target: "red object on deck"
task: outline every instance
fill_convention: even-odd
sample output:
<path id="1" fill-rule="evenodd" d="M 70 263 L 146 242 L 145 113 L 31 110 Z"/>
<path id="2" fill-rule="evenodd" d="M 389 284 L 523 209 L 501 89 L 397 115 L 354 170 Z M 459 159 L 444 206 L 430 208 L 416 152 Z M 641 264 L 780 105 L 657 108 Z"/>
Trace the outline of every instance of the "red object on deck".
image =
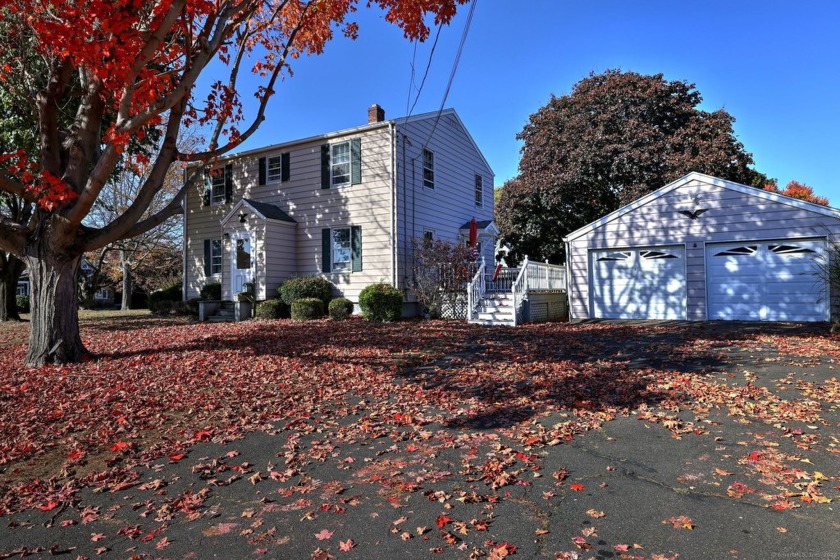
<path id="1" fill-rule="evenodd" d="M 496 281 L 498 277 L 501 270 L 502 270 L 503 266 L 502 264 L 498 264 L 496 267 L 494 274 L 492 278 L 492 281 Z"/>
<path id="2" fill-rule="evenodd" d="M 472 218 L 470 222 L 469 241 L 469 245 L 472 247 L 477 244 L 478 234 L 478 225 L 476 219 Z"/>

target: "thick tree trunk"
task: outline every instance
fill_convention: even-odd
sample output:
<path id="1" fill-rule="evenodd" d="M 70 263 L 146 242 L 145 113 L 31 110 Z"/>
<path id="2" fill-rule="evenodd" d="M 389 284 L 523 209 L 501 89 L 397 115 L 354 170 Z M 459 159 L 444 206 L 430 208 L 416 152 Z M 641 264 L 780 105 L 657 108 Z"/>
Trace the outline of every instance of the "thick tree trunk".
<path id="1" fill-rule="evenodd" d="M 131 266 L 126 250 L 120 250 L 120 256 L 122 268 L 122 295 L 121 310 L 127 310 L 131 309 L 131 299 L 133 288 L 133 282 Z"/>
<path id="2" fill-rule="evenodd" d="M 47 363 L 63 363 L 80 361 L 86 352 L 79 334 L 78 311 L 77 278 L 81 260 L 81 255 L 70 258 L 55 254 L 47 246 L 35 246 L 26 261 L 28 267 L 31 289 L 30 299 L 31 311 L 31 328 L 28 354 L 26 358 L 26 366 L 39 367 Z"/>
<path id="3" fill-rule="evenodd" d="M 17 303 L 16 299 L 17 291 L 17 283 L 19 278 L 25 267 L 24 262 L 13 255 L 9 254 L 4 258 L 0 272 L 0 321 L 19 321 L 20 319 L 17 309 Z"/>

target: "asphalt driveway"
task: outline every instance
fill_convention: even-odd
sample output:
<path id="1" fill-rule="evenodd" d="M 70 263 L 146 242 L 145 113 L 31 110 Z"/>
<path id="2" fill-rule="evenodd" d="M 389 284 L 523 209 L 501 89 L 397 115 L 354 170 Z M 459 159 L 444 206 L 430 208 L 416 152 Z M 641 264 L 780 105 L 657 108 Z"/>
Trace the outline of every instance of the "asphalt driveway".
<path id="1" fill-rule="evenodd" d="M 166 456 L 136 467 L 132 478 L 108 487 L 88 488 L 67 502 L 0 516 L 0 557 L 137 558 L 551 558 L 840 558 L 840 384 L 837 373 L 840 346 L 823 325 L 643 322 L 534 325 L 515 328 L 466 328 L 462 347 L 446 356 L 393 371 L 386 403 L 365 392 L 348 393 L 342 404 L 308 417 L 278 409 L 278 420 L 233 442 L 200 442 L 183 454 Z"/>

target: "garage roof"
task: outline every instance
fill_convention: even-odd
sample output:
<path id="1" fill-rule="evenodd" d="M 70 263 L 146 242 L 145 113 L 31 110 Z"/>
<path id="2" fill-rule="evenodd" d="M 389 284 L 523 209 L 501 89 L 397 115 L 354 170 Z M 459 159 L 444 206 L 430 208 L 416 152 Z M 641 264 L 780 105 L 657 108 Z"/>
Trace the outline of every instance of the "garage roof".
<path id="1" fill-rule="evenodd" d="M 563 238 L 564 243 L 578 238 L 660 197 L 693 181 L 697 181 L 710 185 L 724 188 L 752 196 L 840 219 L 840 210 L 824 206 L 734 182 L 715 177 L 697 172 L 692 172 L 671 183 L 642 197 L 595 221 L 569 234 Z"/>

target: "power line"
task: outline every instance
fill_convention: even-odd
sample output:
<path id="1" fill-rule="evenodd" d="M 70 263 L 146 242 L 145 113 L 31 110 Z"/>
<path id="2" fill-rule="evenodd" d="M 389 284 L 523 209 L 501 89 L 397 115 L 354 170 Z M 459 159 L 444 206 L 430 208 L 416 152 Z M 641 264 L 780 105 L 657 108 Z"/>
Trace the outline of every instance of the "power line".
<path id="1" fill-rule="evenodd" d="M 423 145 L 423 150 L 427 147 L 436 129 L 450 91 L 459 63 L 460 59 L 470 27 L 476 5 L 478 0 L 472 0 L 460 41 L 448 82 L 436 117 L 431 131 L 426 141 Z M 422 154 L 422 149 L 420 153 Z"/>
<path id="2" fill-rule="evenodd" d="M 417 49 L 417 42 L 414 43 L 414 53 L 412 61 L 412 66 L 411 79 L 409 87 L 409 93 L 406 108 L 406 118 L 410 117 L 414 110 L 421 94 L 430 70 L 431 65 L 441 32 L 443 25 L 441 22 L 438 26 L 429 56 L 422 80 L 417 90 L 417 93 L 413 103 L 409 106 L 411 95 L 411 86 L 415 83 L 414 79 L 415 75 L 415 60 Z"/>

